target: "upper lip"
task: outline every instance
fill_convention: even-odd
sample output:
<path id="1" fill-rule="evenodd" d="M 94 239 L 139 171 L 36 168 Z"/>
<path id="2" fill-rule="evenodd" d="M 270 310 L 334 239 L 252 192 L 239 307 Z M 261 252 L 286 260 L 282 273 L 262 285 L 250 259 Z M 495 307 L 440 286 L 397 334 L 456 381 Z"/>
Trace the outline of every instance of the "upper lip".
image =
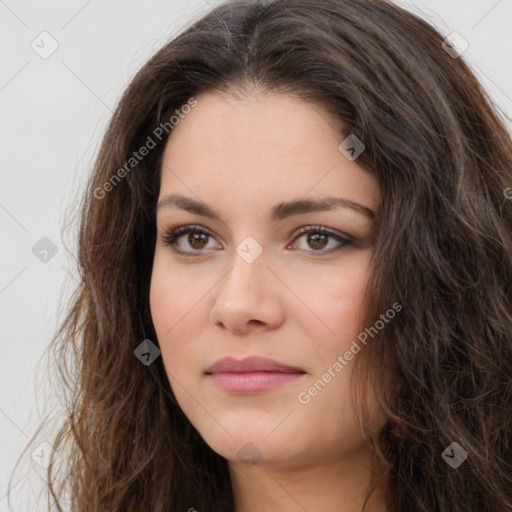
<path id="1" fill-rule="evenodd" d="M 205 370 L 206 374 L 221 373 L 244 373 L 260 371 L 279 372 L 287 372 L 306 373 L 300 368 L 292 366 L 267 358 L 256 356 L 253 356 L 238 360 L 232 357 L 225 357 L 220 359 Z"/>

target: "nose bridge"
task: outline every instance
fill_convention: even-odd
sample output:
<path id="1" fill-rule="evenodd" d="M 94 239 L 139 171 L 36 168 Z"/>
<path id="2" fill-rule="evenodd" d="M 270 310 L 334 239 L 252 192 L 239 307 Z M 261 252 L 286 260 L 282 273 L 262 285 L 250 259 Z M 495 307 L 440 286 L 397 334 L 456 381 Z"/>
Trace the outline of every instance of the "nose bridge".
<path id="1" fill-rule="evenodd" d="M 278 293 L 275 284 L 270 281 L 275 278 L 266 266 L 270 263 L 267 252 L 254 240 L 244 239 L 235 249 L 231 263 L 231 269 L 224 277 L 219 284 L 210 317 L 212 323 L 221 324 L 232 330 L 242 331 L 249 322 L 256 321 L 260 324 L 266 324 L 274 326 L 279 324 L 282 314 Z"/>
<path id="2" fill-rule="evenodd" d="M 260 290 L 266 286 L 268 292 L 267 274 L 270 273 L 266 267 L 268 263 L 268 254 L 264 251 L 262 246 L 251 237 L 247 237 L 237 246 L 232 259 L 232 268 L 226 277 L 226 281 L 223 287 L 223 291 L 237 295 L 241 294 L 248 299 L 255 295 L 259 295 L 264 290 Z M 245 289 L 248 293 L 242 293 Z"/>

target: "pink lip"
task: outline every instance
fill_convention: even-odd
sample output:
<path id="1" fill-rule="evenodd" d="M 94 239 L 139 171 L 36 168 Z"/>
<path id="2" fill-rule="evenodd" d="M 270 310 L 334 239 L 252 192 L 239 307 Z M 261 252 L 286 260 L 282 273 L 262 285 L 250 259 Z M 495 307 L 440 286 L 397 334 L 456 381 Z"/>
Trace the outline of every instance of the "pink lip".
<path id="1" fill-rule="evenodd" d="M 281 363 L 271 359 L 254 356 L 240 360 L 230 357 L 223 358 L 219 360 L 207 369 L 205 373 L 210 376 L 215 384 L 222 389 L 233 394 L 245 394 L 265 391 L 292 381 L 299 378 L 305 374 L 304 370 Z"/>

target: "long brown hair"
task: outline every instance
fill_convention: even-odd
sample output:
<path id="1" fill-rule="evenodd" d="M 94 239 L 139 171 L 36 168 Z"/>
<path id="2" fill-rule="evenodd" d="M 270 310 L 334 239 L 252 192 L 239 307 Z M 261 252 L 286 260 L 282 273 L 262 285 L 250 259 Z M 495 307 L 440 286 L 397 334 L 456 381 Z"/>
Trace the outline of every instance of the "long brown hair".
<path id="1" fill-rule="evenodd" d="M 134 356 L 134 349 L 146 338 L 158 344 L 152 323 L 148 296 L 156 233 L 154 207 L 158 196 L 163 148 L 172 128 L 169 119 L 199 95 L 209 92 L 240 94 L 247 90 L 284 92 L 314 103 L 338 117 L 346 135 L 355 134 L 366 146 L 356 162 L 376 176 L 382 191 L 363 327 L 371 326 L 396 301 L 404 308 L 370 343 L 354 363 L 354 388 L 360 427 L 365 433 L 365 396 L 373 388 L 388 421 L 378 436 L 370 441 L 390 483 L 388 508 L 394 512 L 511 512 L 512 506 L 512 202 L 503 191 L 512 186 L 512 141 L 499 112 L 461 56 L 454 58 L 442 47 L 444 36 L 426 22 L 386 0 L 290 0 L 263 1 L 233 0 L 217 7 L 163 47 L 138 72 L 120 100 L 105 135 L 83 200 L 78 255 L 81 281 L 69 311 L 52 345 L 67 392 L 67 418 L 52 446 L 67 453 L 58 477 L 49 467 L 49 499 L 57 501 L 67 488 L 73 512 L 234 510 L 227 461 L 209 448 L 181 411 L 174 398 L 160 358 L 147 367 Z M 467 453 L 467 459 L 455 469 L 442 454 L 455 442 Z M 130 160 L 151 137 L 156 146 L 137 162 Z"/>

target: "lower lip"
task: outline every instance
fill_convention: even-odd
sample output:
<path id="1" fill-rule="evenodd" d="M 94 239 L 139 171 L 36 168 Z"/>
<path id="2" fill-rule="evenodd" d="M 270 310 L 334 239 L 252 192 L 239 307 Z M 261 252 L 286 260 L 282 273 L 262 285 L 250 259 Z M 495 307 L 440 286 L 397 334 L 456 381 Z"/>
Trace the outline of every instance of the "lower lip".
<path id="1" fill-rule="evenodd" d="M 296 380 L 306 374 L 303 373 L 289 372 L 279 372 L 257 371 L 258 372 L 236 373 L 228 372 L 211 374 L 210 377 L 217 386 L 225 391 L 236 394 L 245 394 L 265 391 Z"/>

